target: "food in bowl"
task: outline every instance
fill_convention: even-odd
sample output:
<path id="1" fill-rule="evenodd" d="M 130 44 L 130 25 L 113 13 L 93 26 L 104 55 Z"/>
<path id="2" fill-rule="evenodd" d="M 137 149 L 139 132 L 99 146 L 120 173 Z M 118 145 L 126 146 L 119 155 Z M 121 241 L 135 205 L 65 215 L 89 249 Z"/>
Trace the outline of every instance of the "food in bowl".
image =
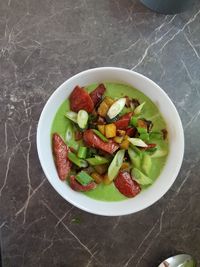
<path id="1" fill-rule="evenodd" d="M 43 109 L 38 123 L 37 134 L 37 149 L 40 162 L 43 170 L 48 180 L 57 193 L 70 203 L 75 206 L 83 210 L 94 214 L 108 216 L 119 216 L 134 213 L 142 210 L 148 207 L 160 199 L 169 189 L 175 181 L 180 169 L 182 163 L 184 151 L 184 134 L 182 124 L 178 112 L 170 99 L 164 91 L 154 82 L 143 75 L 136 72 L 125 69 L 112 67 L 102 67 L 100 68 L 90 69 L 77 74 L 67 80 L 55 90 L 48 100 Z M 167 146 L 168 152 L 166 159 L 164 161 L 162 169 L 158 176 L 147 190 L 143 189 L 134 197 L 130 198 L 126 198 L 122 201 L 104 201 L 92 198 L 87 195 L 93 192 L 92 190 L 87 192 L 80 193 L 71 189 L 68 183 L 59 179 L 54 160 L 52 149 L 52 126 L 57 112 L 63 103 L 63 112 L 65 113 L 70 104 L 65 102 L 69 97 L 76 85 L 84 86 L 85 85 L 98 84 L 105 81 L 109 81 L 116 84 L 128 85 L 128 89 L 136 88 L 152 101 L 160 112 L 166 123 L 163 129 L 167 126 L 168 135 L 169 141 Z M 57 132 L 64 140 L 66 128 L 66 119 L 61 115 L 56 122 L 57 125 L 61 124 L 62 132 Z M 122 95 L 117 93 L 117 89 L 122 90 L 115 86 L 114 95 L 119 98 L 125 96 L 126 92 Z M 110 187 L 105 187 L 103 192 L 106 195 L 110 194 Z M 152 117 L 152 122 L 155 122 L 155 117 L 150 114 L 147 118 Z M 101 189 L 101 184 L 95 188 L 97 197 L 98 192 L 97 188 Z M 100 189 L 100 195 L 102 198 L 102 192 Z M 145 104 L 143 110 L 145 113 Z M 142 99 L 141 103 L 146 100 Z M 103 84 L 107 87 L 107 83 Z M 91 90 L 95 90 L 94 86 Z"/>
<path id="2" fill-rule="evenodd" d="M 92 84 L 83 88 L 77 85 L 72 92 L 69 99 L 63 99 L 63 103 L 58 110 L 55 116 L 51 130 L 52 140 L 52 150 L 57 171 L 60 179 L 67 182 L 72 189 L 95 199 L 105 201 L 118 201 L 137 196 L 142 191 L 152 185 L 161 172 L 165 164 L 167 158 L 169 147 L 166 124 L 158 108 L 148 97 L 138 90 L 130 86 L 123 84 L 106 82 L 99 84 Z"/>

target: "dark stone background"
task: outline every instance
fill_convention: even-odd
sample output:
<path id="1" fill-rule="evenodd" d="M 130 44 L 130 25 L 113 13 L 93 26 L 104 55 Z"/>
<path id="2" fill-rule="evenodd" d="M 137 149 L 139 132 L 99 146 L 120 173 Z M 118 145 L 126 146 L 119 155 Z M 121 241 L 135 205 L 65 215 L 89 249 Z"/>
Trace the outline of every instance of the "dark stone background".
<path id="1" fill-rule="evenodd" d="M 2 255 L 3 266 L 20 267 L 48 266 L 71 267 L 124 267 L 128 266 L 141 267 L 155 267 L 166 257 L 179 252 L 191 253 L 200 262 L 200 144 L 199 140 L 200 132 L 200 2 L 196 1 L 190 10 L 178 15 L 162 15 L 154 13 L 143 6 L 137 0 L 102 0 L 98 1 L 88 0 L 0 0 L 0 148 L 0 220 Z M 146 210 L 129 216 L 110 218 L 92 215 L 73 207 L 62 199 L 53 189 L 45 177 L 39 163 L 36 148 L 36 128 L 40 113 L 47 99 L 56 88 L 69 77 L 83 70 L 99 66 L 117 66 L 135 70 L 151 78 L 161 86 L 174 102 L 181 116 L 185 133 L 185 154 L 182 168 L 174 185 L 162 199 Z M 76 218 L 80 219 L 80 224 L 76 223 Z"/>

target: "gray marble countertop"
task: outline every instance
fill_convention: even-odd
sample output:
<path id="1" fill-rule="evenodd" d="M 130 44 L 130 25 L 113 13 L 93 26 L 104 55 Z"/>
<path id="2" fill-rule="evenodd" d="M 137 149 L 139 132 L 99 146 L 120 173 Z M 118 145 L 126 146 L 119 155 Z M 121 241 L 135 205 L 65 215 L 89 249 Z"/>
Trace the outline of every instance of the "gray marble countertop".
<path id="1" fill-rule="evenodd" d="M 0 158 L 0 219 L 2 258 L 3 266 L 20 267 L 46 266 L 71 267 L 156 267 L 161 260 L 175 253 L 184 252 L 190 253 L 200 262 L 200 128 L 200 2 L 198 1 L 184 13 L 176 15 L 162 15 L 154 13 L 135 0 L 42 0 L 0 0 L 0 136 L 1 149 Z M 185 133 L 185 155 L 181 170 L 175 183 L 165 196 L 150 208 L 132 215 L 112 218 L 97 216 L 82 211 L 72 206 L 61 198 L 50 185 L 41 169 L 36 150 L 36 129 L 41 110 L 51 93 L 64 81 L 71 76 L 83 70 L 98 66 L 118 66 L 134 70 L 148 76 L 160 85 L 174 102 L 181 116 Z"/>

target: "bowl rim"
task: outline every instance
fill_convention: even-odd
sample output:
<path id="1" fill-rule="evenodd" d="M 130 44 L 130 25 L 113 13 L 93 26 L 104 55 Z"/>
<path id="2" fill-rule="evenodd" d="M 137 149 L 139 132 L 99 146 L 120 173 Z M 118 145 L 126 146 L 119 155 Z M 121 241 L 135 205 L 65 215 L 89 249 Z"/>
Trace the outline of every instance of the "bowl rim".
<path id="1" fill-rule="evenodd" d="M 57 193 L 70 203 L 80 209 L 93 214 L 105 216 L 120 216 L 135 213 L 144 209 L 152 205 L 165 195 L 175 181 L 177 177 L 181 167 L 183 161 L 184 151 L 184 132 L 181 120 L 178 112 L 175 106 L 172 101 L 164 90 L 152 80 L 142 74 L 128 69 L 116 67 L 100 67 L 96 68 L 88 69 L 76 74 L 65 81 L 55 89 L 55 90 L 50 96 L 46 102 L 44 106 L 39 119 L 37 128 L 36 141 L 37 149 L 39 160 L 46 177 L 49 182 L 57 192 Z M 180 141 L 180 150 L 179 157 L 177 160 L 176 168 L 173 173 L 173 177 L 169 183 L 161 190 L 160 194 L 157 194 L 154 198 L 147 202 L 141 207 L 136 208 L 132 211 L 118 211 L 117 209 L 111 213 L 107 211 L 102 211 L 95 210 L 95 211 L 88 207 L 82 204 L 72 200 L 62 194 L 61 190 L 55 187 L 52 180 L 51 181 L 50 175 L 42 158 L 42 145 L 40 141 L 41 135 L 42 124 L 46 116 L 46 111 L 47 107 L 51 104 L 52 100 L 56 97 L 66 84 L 69 83 L 73 80 L 75 80 L 83 75 L 88 74 L 92 74 L 99 71 L 117 71 L 131 74 L 136 76 L 140 79 L 144 80 L 149 83 L 159 91 L 167 100 L 170 104 L 170 108 L 175 112 L 178 122 Z M 128 198 L 127 200 L 111 202 L 116 204 L 117 203 L 128 202 L 129 200 Z M 99 201 L 89 198 L 94 202 L 108 203 L 109 202 Z M 152 99 L 148 95 L 148 98 Z M 142 90 L 136 88 L 140 91 Z"/>

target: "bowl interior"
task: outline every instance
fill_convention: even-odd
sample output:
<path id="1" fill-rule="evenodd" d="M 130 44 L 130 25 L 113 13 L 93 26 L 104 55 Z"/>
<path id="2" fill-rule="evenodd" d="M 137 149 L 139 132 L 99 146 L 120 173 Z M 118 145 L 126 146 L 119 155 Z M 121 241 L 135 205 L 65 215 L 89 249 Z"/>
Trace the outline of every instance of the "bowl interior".
<path id="1" fill-rule="evenodd" d="M 148 207 L 159 199 L 166 193 L 173 183 L 177 176 L 182 162 L 184 150 L 184 139 L 183 130 L 180 118 L 174 105 L 164 91 L 152 81 L 146 77 L 138 73 L 120 68 L 104 67 L 106 68 L 100 68 L 88 70 L 80 73 L 74 76 L 62 84 L 51 96 L 47 102 L 41 114 L 37 131 L 37 146 L 39 158 L 43 169 L 48 180 L 59 194 L 65 199 L 74 205 L 84 210 L 95 214 L 112 216 L 123 215 L 133 213 Z M 148 189 L 143 191 L 134 198 L 116 202 L 104 202 L 92 199 L 80 193 L 74 191 L 64 182 L 60 181 L 54 163 L 51 147 L 51 142 L 50 133 L 53 120 L 58 109 L 63 102 L 70 94 L 76 85 L 85 86 L 94 83 L 100 83 L 106 81 L 127 84 L 136 88 L 146 95 L 156 104 L 165 120 L 168 128 L 169 136 L 169 154 L 165 166 L 157 180 Z"/>

